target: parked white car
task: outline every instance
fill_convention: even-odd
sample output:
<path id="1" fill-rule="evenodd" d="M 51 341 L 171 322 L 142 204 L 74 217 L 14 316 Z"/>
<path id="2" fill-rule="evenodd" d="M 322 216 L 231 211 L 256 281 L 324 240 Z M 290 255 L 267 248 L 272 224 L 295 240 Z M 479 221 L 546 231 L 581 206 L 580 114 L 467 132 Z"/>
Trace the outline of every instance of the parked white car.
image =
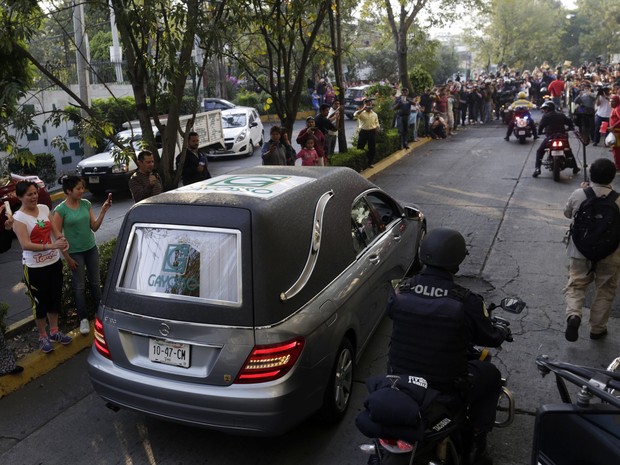
<path id="1" fill-rule="evenodd" d="M 127 162 L 116 163 L 114 159 L 114 150 L 119 150 L 114 143 L 110 142 L 104 152 L 85 158 L 79 162 L 76 168 L 77 174 L 83 178 L 89 191 L 96 195 L 100 195 L 112 191 L 128 191 L 128 181 L 131 176 L 137 169 L 137 165 L 131 157 Z M 140 128 L 121 131 L 115 136 L 125 144 L 131 144 L 136 152 L 141 150 L 142 133 Z M 157 128 L 153 128 L 156 133 Z"/>
<path id="2" fill-rule="evenodd" d="M 234 107 L 236 108 L 221 111 L 222 122 L 222 126 L 225 142 L 225 149 L 211 150 L 207 152 L 209 157 L 236 156 L 252 156 L 256 148 L 261 147 L 264 141 L 264 129 L 258 113 L 255 108 L 247 107 Z"/>

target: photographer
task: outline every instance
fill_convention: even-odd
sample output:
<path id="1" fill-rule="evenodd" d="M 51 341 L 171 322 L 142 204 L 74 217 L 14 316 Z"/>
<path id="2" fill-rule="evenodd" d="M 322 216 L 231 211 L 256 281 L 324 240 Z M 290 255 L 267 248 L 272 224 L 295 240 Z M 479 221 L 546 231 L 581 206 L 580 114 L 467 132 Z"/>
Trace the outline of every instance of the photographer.
<path id="1" fill-rule="evenodd" d="M 600 129 L 602 124 L 606 122 L 606 127 L 609 123 L 609 119 L 611 114 L 610 96 L 611 90 L 608 86 L 603 86 L 598 90 L 595 102 L 596 111 L 595 116 L 594 141 L 593 145 L 596 146 L 600 143 L 601 135 Z"/>
<path id="2" fill-rule="evenodd" d="M 270 131 L 270 140 L 265 142 L 261 150 L 261 154 L 263 162 L 263 165 L 287 165 L 286 156 L 286 151 L 284 146 L 281 142 L 281 128 L 278 126 L 273 126 Z"/>

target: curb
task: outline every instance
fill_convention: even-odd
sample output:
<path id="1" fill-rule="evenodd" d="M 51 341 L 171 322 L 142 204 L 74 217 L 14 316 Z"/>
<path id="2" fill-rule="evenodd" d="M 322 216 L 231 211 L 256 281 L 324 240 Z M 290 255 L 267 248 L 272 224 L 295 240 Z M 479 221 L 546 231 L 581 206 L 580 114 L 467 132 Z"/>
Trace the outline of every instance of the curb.
<path id="1" fill-rule="evenodd" d="M 93 335 L 94 329 L 92 321 L 90 321 L 91 331 L 88 335 L 84 336 L 79 333 L 79 329 L 75 329 L 67 333 L 74 339 L 68 346 L 55 345 L 55 350 L 48 354 L 44 354 L 38 350 L 27 355 L 18 361 L 19 365 L 23 367 L 24 371 L 16 375 L 7 375 L 0 377 L 0 399 L 9 394 L 18 390 L 26 384 L 51 371 L 83 350 L 91 347 L 94 339 Z M 365 178 L 369 178 L 409 155 L 416 149 L 430 141 L 428 138 L 421 138 L 418 142 L 410 143 L 409 148 L 400 150 L 377 162 L 373 168 L 368 168 L 361 173 Z M 22 330 L 29 325 L 33 325 L 34 319 L 30 316 L 10 326 L 7 330 L 7 334 L 13 334 Z M 56 200 L 66 197 L 62 191 L 51 194 L 52 200 Z"/>
<path id="2" fill-rule="evenodd" d="M 66 196 L 62 190 L 61 191 L 50 193 L 51 200 L 54 201 L 64 199 Z"/>
<path id="3" fill-rule="evenodd" d="M 45 354 L 38 350 L 27 355 L 18 361 L 19 366 L 24 367 L 24 371 L 16 375 L 7 375 L 0 377 L 0 399 L 9 394 L 16 391 L 31 381 L 49 372 L 64 362 L 70 359 L 83 350 L 92 346 L 94 338 L 93 333 L 93 324 L 91 321 L 91 331 L 88 335 L 84 336 L 80 334 L 78 329 L 73 330 L 68 333 L 74 339 L 69 345 L 63 346 L 58 344 L 54 344 L 55 350 L 49 354 Z"/>

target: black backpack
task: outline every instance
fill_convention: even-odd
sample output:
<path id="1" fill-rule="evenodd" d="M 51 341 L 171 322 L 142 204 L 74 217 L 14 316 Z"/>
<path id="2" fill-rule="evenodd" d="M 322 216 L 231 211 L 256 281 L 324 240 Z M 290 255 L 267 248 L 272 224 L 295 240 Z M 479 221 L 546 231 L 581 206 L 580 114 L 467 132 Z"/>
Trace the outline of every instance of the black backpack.
<path id="1" fill-rule="evenodd" d="M 570 231 L 573 242 L 580 253 L 587 259 L 594 263 L 612 254 L 620 244 L 620 210 L 616 203 L 619 193 L 612 190 L 607 196 L 597 197 L 592 187 L 584 189 L 586 197 L 575 214 Z"/>

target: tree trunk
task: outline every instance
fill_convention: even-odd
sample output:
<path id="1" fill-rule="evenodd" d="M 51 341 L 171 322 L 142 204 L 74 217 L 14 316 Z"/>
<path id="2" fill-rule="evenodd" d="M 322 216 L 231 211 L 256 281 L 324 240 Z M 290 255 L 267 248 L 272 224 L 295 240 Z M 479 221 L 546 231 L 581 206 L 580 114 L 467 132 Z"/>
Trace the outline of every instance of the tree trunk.
<path id="1" fill-rule="evenodd" d="M 340 12 L 341 0 L 335 0 L 335 11 L 331 8 L 328 9 L 330 24 L 330 33 L 332 49 L 334 51 L 333 58 L 333 62 L 336 84 L 338 91 L 336 98 L 340 101 L 341 107 L 340 106 L 341 116 L 339 119 L 338 136 L 338 151 L 341 153 L 346 153 L 348 149 L 344 121 L 344 81 L 342 67 L 342 48 L 341 25 Z"/>

